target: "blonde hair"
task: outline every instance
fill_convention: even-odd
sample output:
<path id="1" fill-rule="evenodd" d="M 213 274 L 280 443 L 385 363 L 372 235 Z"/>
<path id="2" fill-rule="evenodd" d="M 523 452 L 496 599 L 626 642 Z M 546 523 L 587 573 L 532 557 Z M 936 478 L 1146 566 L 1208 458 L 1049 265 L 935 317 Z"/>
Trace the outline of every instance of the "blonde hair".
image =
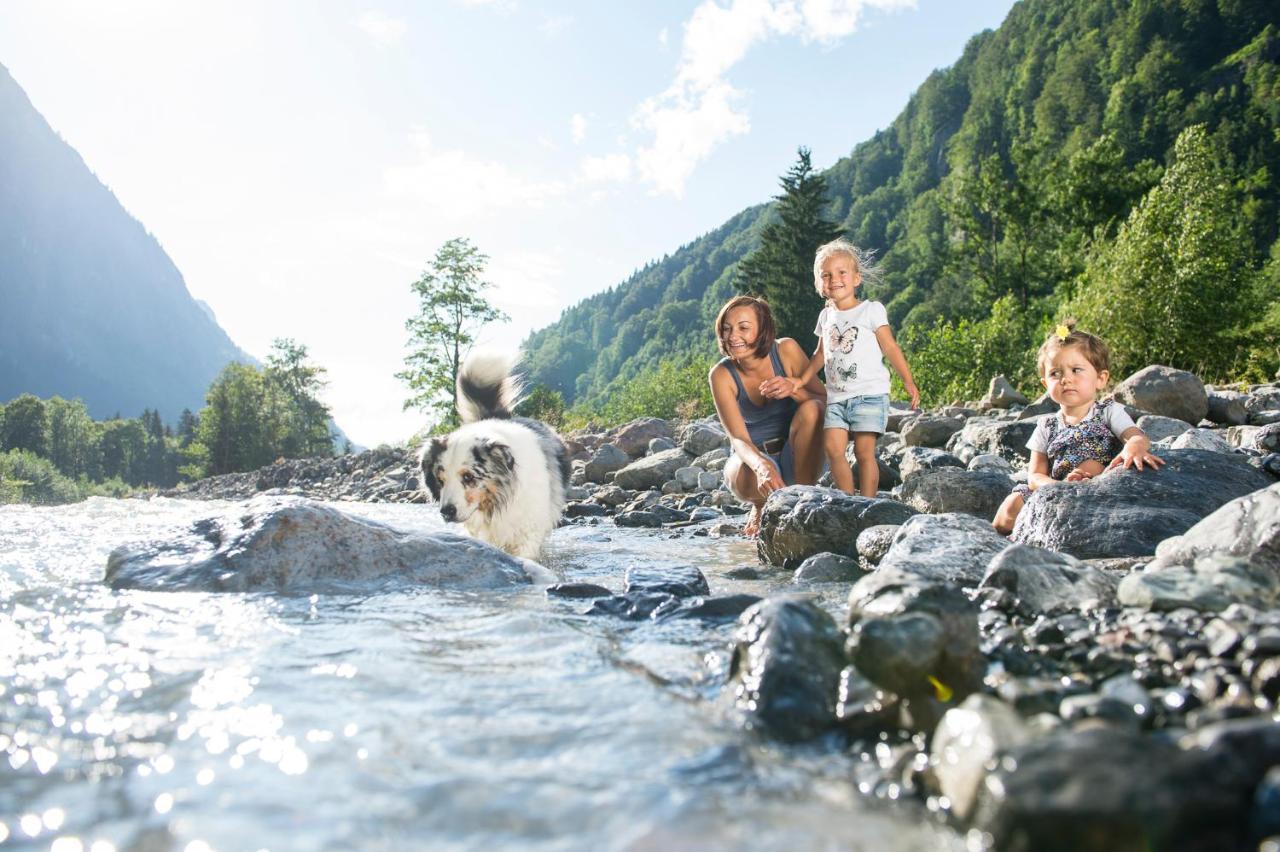
<path id="1" fill-rule="evenodd" d="M 1110 372 L 1109 367 L 1110 354 L 1109 347 L 1099 338 L 1091 333 L 1074 330 L 1074 320 L 1068 320 L 1048 336 L 1039 349 L 1037 355 L 1037 370 L 1042 378 L 1045 374 L 1046 364 L 1056 353 L 1065 348 L 1078 348 L 1087 360 L 1098 373 Z"/>
<path id="2" fill-rule="evenodd" d="M 813 270 L 815 289 L 818 295 L 825 298 L 822 278 L 823 266 L 833 255 L 842 254 L 851 259 L 862 284 L 869 282 L 882 283 L 882 268 L 874 262 L 874 251 L 860 249 L 845 239 L 839 238 L 822 245 L 816 251 Z"/>

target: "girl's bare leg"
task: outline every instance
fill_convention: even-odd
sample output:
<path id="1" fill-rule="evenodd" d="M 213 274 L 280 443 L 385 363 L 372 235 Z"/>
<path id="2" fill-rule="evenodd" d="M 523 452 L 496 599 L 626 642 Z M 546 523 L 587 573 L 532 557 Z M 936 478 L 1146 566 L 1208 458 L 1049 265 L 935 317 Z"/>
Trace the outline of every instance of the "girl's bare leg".
<path id="1" fill-rule="evenodd" d="M 858 467 L 859 491 L 862 496 L 869 497 L 875 497 L 878 491 L 879 475 L 879 468 L 876 458 L 875 451 L 878 434 L 870 432 L 854 432 L 853 436 L 855 457 Z"/>
<path id="2" fill-rule="evenodd" d="M 823 441 L 828 463 L 835 486 L 846 493 L 853 494 L 853 477 L 851 468 L 845 456 L 845 452 L 848 442 L 848 431 L 840 428 L 825 428 L 824 432 Z"/>

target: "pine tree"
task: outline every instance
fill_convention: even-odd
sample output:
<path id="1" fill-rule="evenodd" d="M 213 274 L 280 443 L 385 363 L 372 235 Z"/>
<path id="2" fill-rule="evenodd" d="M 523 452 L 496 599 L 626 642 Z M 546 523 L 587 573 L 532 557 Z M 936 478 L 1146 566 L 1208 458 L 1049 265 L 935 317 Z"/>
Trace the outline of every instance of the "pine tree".
<path id="1" fill-rule="evenodd" d="M 272 353 L 268 355 L 265 376 L 269 383 L 283 395 L 279 407 L 278 418 L 282 431 L 275 441 L 278 454 L 287 458 L 312 457 L 332 457 L 334 449 L 328 426 L 330 415 L 329 409 L 317 396 L 327 383 L 323 377 L 327 369 L 307 363 L 308 353 L 307 347 L 290 339 L 274 339 Z"/>
<path id="2" fill-rule="evenodd" d="M 810 351 L 817 343 L 812 331 L 824 302 L 814 288 L 813 261 L 817 247 L 842 235 L 840 229 L 822 215 L 828 195 L 825 178 L 812 170 L 809 149 L 800 146 L 796 163 L 779 181 L 784 193 L 775 197 L 777 218 L 766 225 L 761 234 L 760 246 L 739 264 L 735 284 L 739 292 L 763 296 L 770 302 L 779 337 L 793 337 Z"/>

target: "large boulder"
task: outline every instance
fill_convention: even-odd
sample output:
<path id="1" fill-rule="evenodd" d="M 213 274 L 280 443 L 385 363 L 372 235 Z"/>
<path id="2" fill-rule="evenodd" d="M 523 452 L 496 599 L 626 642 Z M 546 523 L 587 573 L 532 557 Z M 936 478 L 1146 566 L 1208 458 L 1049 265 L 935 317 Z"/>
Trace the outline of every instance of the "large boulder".
<path id="1" fill-rule="evenodd" d="M 1015 405 L 1025 405 L 1029 402 L 1024 395 L 1017 391 L 1004 375 L 997 375 L 992 378 L 987 393 L 979 403 L 982 408 L 1008 409 Z"/>
<path id="2" fill-rule="evenodd" d="M 656 438 L 674 439 L 674 433 L 670 422 L 659 418 L 643 417 L 618 427 L 610 433 L 609 440 L 633 458 L 644 454 L 648 449 L 650 442 Z"/>
<path id="3" fill-rule="evenodd" d="M 904 442 L 909 446 L 941 447 L 945 445 L 950 437 L 961 429 L 965 423 L 964 418 L 929 415 L 921 415 L 904 427 L 901 434 Z"/>
<path id="4" fill-rule="evenodd" d="M 971 471 L 957 467 L 948 467 L 920 473 L 905 481 L 896 493 L 901 501 L 924 513 L 935 514 L 947 512 L 960 512 L 990 520 L 1014 486 L 1010 476 L 998 471 Z"/>
<path id="5" fill-rule="evenodd" d="M 1078 483 L 1057 482 L 1041 487 L 1030 498 L 1019 515 L 1011 540 L 1069 554 L 1081 559 L 1152 555 L 1160 541 L 1184 532 L 1225 503 L 1269 485 L 1272 479 L 1249 465 L 1243 457 L 1201 450 L 1165 450 L 1160 452 L 1166 463 L 1160 470 L 1113 470 L 1092 480 Z"/>
<path id="6" fill-rule="evenodd" d="M 940 449 L 918 446 L 908 446 L 902 453 L 898 464 L 900 479 L 904 482 L 919 473 L 946 467 L 965 468 L 965 463 L 955 456 Z"/>
<path id="7" fill-rule="evenodd" d="M 680 446 L 687 452 L 696 457 L 715 450 L 728 447 L 729 439 L 723 427 L 716 418 L 705 420 L 694 421 L 681 428 L 677 437 Z"/>
<path id="8" fill-rule="evenodd" d="M 798 741 L 820 734 L 834 725 L 841 671 L 846 665 L 843 636 L 831 615 L 806 597 L 780 596 L 765 599 L 741 614 L 730 665 L 728 690 L 747 727 L 783 740 Z"/>
<path id="9" fill-rule="evenodd" d="M 630 456 L 614 444 L 606 443 L 599 446 L 584 465 L 584 474 L 586 481 L 600 483 L 604 482 L 607 474 L 620 470 L 631 462 Z"/>
<path id="10" fill-rule="evenodd" d="M 987 521 L 965 514 L 941 514 L 937 515 L 918 515 L 905 521 L 897 530 L 888 551 L 879 562 L 877 572 L 893 569 L 917 576 L 925 580 L 972 587 L 981 581 L 992 558 L 1010 545 L 1008 540 L 998 534 Z"/>
<path id="11" fill-rule="evenodd" d="M 1023 465 L 1030 456 L 1026 444 L 1035 428 L 1035 420 L 999 420 L 987 417 L 975 417 L 968 420 L 960 431 L 953 435 L 945 448 L 966 463 L 975 456 L 983 454 L 996 454 L 1018 465 Z"/>
<path id="12" fill-rule="evenodd" d="M 899 524 L 917 513 L 898 501 L 849 495 L 837 490 L 812 486 L 791 486 L 771 493 L 763 508 L 758 546 L 759 555 L 764 561 L 794 569 L 810 556 L 818 553 L 829 552 L 852 557 L 857 555 L 856 544 L 859 533 L 868 527 L 883 524 Z"/>
<path id="13" fill-rule="evenodd" d="M 635 461 L 617 471 L 613 482 L 621 488 L 636 490 L 659 488 L 674 477 L 676 470 L 689 465 L 694 458 L 681 448 L 675 447 Z"/>
<path id="14" fill-rule="evenodd" d="M 226 514 L 201 520 L 168 539 L 121 546 L 110 554 L 104 581 L 112 587 L 164 591 L 267 592 L 294 594 L 363 592 L 392 585 L 422 585 L 455 589 L 499 588 L 529 583 L 532 566 L 476 539 L 444 531 L 408 533 L 313 502 L 296 498 L 261 497 L 235 506 Z"/>
<path id="15" fill-rule="evenodd" d="M 1168 438 L 1176 437 L 1194 428 L 1191 424 L 1181 419 L 1149 414 L 1138 417 L 1136 424 L 1148 437 L 1153 443 Z"/>
<path id="16" fill-rule="evenodd" d="M 1196 426 L 1209 412 L 1208 396 L 1202 381 L 1192 373 L 1164 366 L 1152 365 L 1138 371 L 1119 384 L 1114 391 L 1114 397 L 1117 401 L 1149 413 L 1175 418 Z"/>
<path id="17" fill-rule="evenodd" d="M 1207 419 L 1215 423 L 1226 426 L 1242 425 L 1248 422 L 1249 412 L 1246 405 L 1249 398 L 1247 394 L 1235 391 L 1213 391 L 1207 393 Z"/>
<path id="18" fill-rule="evenodd" d="M 998 553 L 992 560 L 981 583 L 981 587 L 1004 589 L 1013 596 L 1016 609 L 1026 617 L 1072 610 L 1091 610 L 1107 608 L 1115 604 L 1118 578 L 1097 567 L 1080 561 L 1069 555 L 1025 545 L 1013 545 Z"/>

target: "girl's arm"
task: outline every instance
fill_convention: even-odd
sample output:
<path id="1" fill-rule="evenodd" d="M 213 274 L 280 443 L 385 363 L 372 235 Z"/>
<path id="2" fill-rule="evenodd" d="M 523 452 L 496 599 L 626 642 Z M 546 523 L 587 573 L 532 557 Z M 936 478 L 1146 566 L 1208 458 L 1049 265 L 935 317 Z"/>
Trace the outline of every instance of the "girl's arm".
<path id="1" fill-rule="evenodd" d="M 773 461 L 760 452 L 751 440 L 736 397 L 736 386 L 727 369 L 717 364 L 709 373 L 709 380 L 718 417 L 730 440 L 731 450 L 755 473 L 760 493 L 767 496 L 771 491 L 785 487 L 780 472 Z"/>
<path id="2" fill-rule="evenodd" d="M 1043 486 L 1053 482 L 1050 472 L 1050 464 L 1048 455 L 1033 449 L 1028 466 L 1028 485 L 1034 491 Z"/>
<path id="3" fill-rule="evenodd" d="M 1157 469 L 1164 464 L 1163 459 L 1150 453 L 1151 442 L 1146 434 L 1136 425 L 1125 430 L 1119 437 L 1125 442 L 1121 451 L 1111 462 L 1107 469 L 1135 467 L 1140 470 L 1144 469 L 1144 464 L 1148 465 L 1153 469 Z"/>
<path id="4" fill-rule="evenodd" d="M 876 329 L 875 334 L 882 352 L 891 365 L 900 376 L 909 395 L 912 408 L 919 408 L 920 394 L 914 382 L 909 366 L 887 323 Z"/>
<path id="5" fill-rule="evenodd" d="M 802 348 L 793 338 L 783 338 L 778 340 L 779 351 L 787 376 L 770 378 L 761 384 L 761 392 L 767 396 L 776 399 L 791 398 L 799 402 L 815 399 L 825 400 L 826 391 L 824 386 L 816 377 L 818 368 L 813 367 L 814 362 L 807 358 Z M 820 342 L 815 357 L 820 368 L 822 347 Z"/>

